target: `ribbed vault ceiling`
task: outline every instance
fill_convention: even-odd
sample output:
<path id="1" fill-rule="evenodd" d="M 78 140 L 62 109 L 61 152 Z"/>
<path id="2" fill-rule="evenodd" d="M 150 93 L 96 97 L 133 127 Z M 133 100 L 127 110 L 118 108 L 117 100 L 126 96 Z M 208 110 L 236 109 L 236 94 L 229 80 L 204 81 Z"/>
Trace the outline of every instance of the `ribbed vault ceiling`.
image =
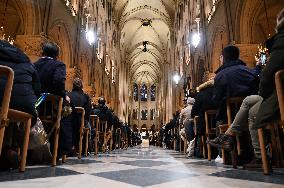
<path id="1" fill-rule="evenodd" d="M 158 82 L 161 74 L 161 68 L 165 62 L 167 48 L 169 48 L 170 30 L 172 23 L 172 19 L 174 15 L 175 0 L 115 0 L 114 5 L 118 13 L 121 33 L 120 45 L 125 58 L 126 63 L 128 63 L 130 70 L 130 78 L 135 82 L 148 83 L 152 84 Z M 145 42 L 147 43 L 145 50 Z"/>

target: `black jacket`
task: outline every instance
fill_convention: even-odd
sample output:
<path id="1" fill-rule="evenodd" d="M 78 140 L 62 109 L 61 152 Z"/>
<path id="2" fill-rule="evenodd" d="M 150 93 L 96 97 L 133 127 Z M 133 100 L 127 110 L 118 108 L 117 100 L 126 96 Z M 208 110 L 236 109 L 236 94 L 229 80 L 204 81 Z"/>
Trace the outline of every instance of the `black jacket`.
<path id="1" fill-rule="evenodd" d="M 109 108 L 105 105 L 100 104 L 96 106 L 93 112 L 95 116 L 96 115 L 97 115 L 101 121 L 107 121 L 108 125 L 108 127 L 112 126 L 114 123 L 114 118 L 112 113 Z"/>
<path id="2" fill-rule="evenodd" d="M 66 93 L 65 91 L 66 71 L 66 67 L 64 63 L 58 61 L 51 58 L 46 57 L 42 57 L 34 64 L 36 69 L 38 72 L 40 78 L 41 84 L 41 88 L 43 93 L 49 93 L 65 97 Z"/>
<path id="3" fill-rule="evenodd" d="M 75 106 L 76 107 L 80 107 L 84 108 L 85 112 L 85 125 L 89 122 L 91 111 L 91 101 L 89 96 L 82 91 L 80 90 L 73 90 L 73 91 L 67 94 L 70 98 L 72 102 Z"/>
<path id="4" fill-rule="evenodd" d="M 268 123 L 279 118 L 279 107 L 276 90 L 275 81 L 275 75 L 277 71 L 284 69 L 284 23 L 282 23 L 282 26 L 278 28 L 278 34 L 275 36 L 271 54 L 270 55 L 270 59 L 268 64 L 267 65 L 263 70 L 260 82 L 259 93 L 259 95 L 263 97 L 263 101 L 258 112 L 254 126 L 254 128 L 260 128 L 264 126 Z"/>
<path id="5" fill-rule="evenodd" d="M 11 96 L 10 104 L 10 108 L 22 111 L 35 115 L 35 103 L 37 98 L 40 94 L 40 83 L 37 72 L 34 67 L 29 58 L 19 49 L 3 41 L 0 41 L 0 65 L 8 66 L 13 69 L 14 73 L 14 81 Z M 0 93 L 2 93 L 0 96 L 0 101 L 2 101 L 3 93 L 5 88 L 6 78 L 1 77 L 0 80 Z"/>
<path id="6" fill-rule="evenodd" d="M 226 99 L 230 97 L 245 97 L 257 93 L 258 89 L 259 82 L 258 75 L 255 75 L 253 71 L 248 68 L 244 62 L 240 60 L 235 60 L 237 61 L 232 61 L 224 64 L 216 71 L 216 75 L 214 81 L 214 89 L 213 100 L 218 108 L 217 121 L 223 120 L 225 123 L 226 119 Z"/>

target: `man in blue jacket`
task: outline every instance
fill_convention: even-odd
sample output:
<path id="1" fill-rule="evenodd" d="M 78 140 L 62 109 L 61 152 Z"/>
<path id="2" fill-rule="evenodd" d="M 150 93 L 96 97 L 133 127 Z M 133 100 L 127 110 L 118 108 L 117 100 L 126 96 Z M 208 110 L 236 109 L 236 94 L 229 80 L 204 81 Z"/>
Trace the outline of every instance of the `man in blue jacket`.
<path id="1" fill-rule="evenodd" d="M 257 94 L 259 81 L 258 76 L 258 71 L 250 70 L 243 61 L 239 59 L 240 52 L 238 47 L 230 45 L 223 49 L 220 58 L 222 65 L 216 72 L 215 71 L 216 75 L 214 81 L 214 85 L 213 100 L 218 108 L 217 121 L 225 123 L 227 121 L 226 108 L 226 100 L 231 97 L 245 97 L 253 94 Z"/>

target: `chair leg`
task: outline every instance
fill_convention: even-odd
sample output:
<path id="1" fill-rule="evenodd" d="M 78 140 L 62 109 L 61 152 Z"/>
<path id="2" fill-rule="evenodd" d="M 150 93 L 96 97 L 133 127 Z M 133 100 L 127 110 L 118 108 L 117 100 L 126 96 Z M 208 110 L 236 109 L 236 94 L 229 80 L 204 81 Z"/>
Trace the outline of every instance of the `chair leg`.
<path id="1" fill-rule="evenodd" d="M 269 168 L 268 161 L 266 153 L 265 144 L 263 132 L 263 129 L 258 129 L 258 133 L 260 146 L 262 159 L 263 170 L 265 175 L 269 174 Z"/>
<path id="2" fill-rule="evenodd" d="M 226 162 L 225 157 L 225 150 L 223 149 L 221 149 L 222 153 L 223 164 L 225 164 L 225 160 Z"/>
<path id="3" fill-rule="evenodd" d="M 3 128 L 0 128 L 0 155 L 1 157 L 2 146 L 4 137 L 5 127 L 1 127 Z"/>
<path id="4" fill-rule="evenodd" d="M 54 144 L 53 153 L 52 166 L 56 166 L 57 158 L 58 145 L 59 137 L 59 133 L 60 129 L 58 128 L 61 126 L 56 126 L 55 134 L 54 139 Z"/>
<path id="5" fill-rule="evenodd" d="M 89 130 L 86 130 L 86 137 L 85 150 L 85 155 L 87 158 L 88 154 L 88 150 L 89 138 Z"/>
<path id="6" fill-rule="evenodd" d="M 279 162 L 280 166 L 278 167 L 282 167 L 284 165 L 283 162 L 282 149 L 280 137 L 279 133 L 279 129 L 278 125 L 276 126 L 275 126 L 276 142 L 277 147 L 277 151 L 279 159 Z"/>
<path id="7" fill-rule="evenodd" d="M 237 149 L 235 146 L 231 152 L 232 164 L 233 168 L 237 169 Z"/>
<path id="8" fill-rule="evenodd" d="M 95 145 L 95 153 L 97 156 L 98 152 L 98 136 L 99 136 L 96 132 Z"/>
<path id="9" fill-rule="evenodd" d="M 203 136 L 201 137 L 203 152 L 203 158 L 206 158 L 206 150 L 205 137 Z"/>
<path id="10" fill-rule="evenodd" d="M 272 153 L 273 163 L 278 167 L 280 166 L 278 154 L 277 149 L 276 137 L 274 127 L 275 125 L 274 124 L 271 126 L 270 127 L 269 131 L 270 129 L 271 139 Z"/>
<path id="11" fill-rule="evenodd" d="M 112 151 L 113 139 L 111 135 L 110 142 L 110 151 Z M 111 132 L 111 134 L 112 134 L 112 133 Z"/>
<path id="12" fill-rule="evenodd" d="M 67 157 L 65 153 L 62 157 L 62 163 L 65 163 L 67 159 Z"/>
<path id="13" fill-rule="evenodd" d="M 80 133 L 79 146 L 79 150 L 78 159 L 81 159 L 82 157 L 82 147 L 83 143 L 81 142 L 83 142 L 83 138 L 84 134 L 83 135 L 83 130 L 84 129 L 80 128 Z"/>
<path id="14" fill-rule="evenodd" d="M 208 156 L 207 155 L 208 161 L 210 161 L 212 160 L 211 148 L 210 144 L 207 144 Z"/>
<path id="15" fill-rule="evenodd" d="M 25 122 L 25 126 L 24 141 L 22 151 L 21 158 L 20 167 L 19 171 L 22 172 L 24 172 L 25 171 L 26 161 L 28 147 L 29 141 L 30 132 L 31 124 L 31 118 L 30 118 Z"/>

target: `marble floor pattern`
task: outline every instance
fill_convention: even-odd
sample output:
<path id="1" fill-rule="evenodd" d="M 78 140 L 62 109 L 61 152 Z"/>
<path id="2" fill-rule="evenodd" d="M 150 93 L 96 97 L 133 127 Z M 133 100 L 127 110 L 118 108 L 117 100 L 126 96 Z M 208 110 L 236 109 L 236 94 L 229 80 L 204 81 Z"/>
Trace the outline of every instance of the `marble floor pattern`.
<path id="1" fill-rule="evenodd" d="M 264 176 L 261 172 L 239 169 L 235 169 L 202 159 L 188 159 L 183 155 L 177 152 L 154 147 L 146 148 L 137 147 L 126 150 L 115 151 L 109 154 L 101 154 L 98 156 L 92 156 L 79 160 L 76 158 L 68 158 L 67 162 L 56 167 L 44 166 L 29 166 L 24 174 L 17 171 L 12 171 L 0 172 L 0 188 L 74 188 L 135 188 L 141 187 L 154 188 L 189 188 L 194 187 L 199 188 L 203 187 L 210 188 L 239 187 L 243 188 L 248 187 L 266 188 L 271 187 L 284 187 L 284 174 L 276 171 L 272 176 Z"/>

